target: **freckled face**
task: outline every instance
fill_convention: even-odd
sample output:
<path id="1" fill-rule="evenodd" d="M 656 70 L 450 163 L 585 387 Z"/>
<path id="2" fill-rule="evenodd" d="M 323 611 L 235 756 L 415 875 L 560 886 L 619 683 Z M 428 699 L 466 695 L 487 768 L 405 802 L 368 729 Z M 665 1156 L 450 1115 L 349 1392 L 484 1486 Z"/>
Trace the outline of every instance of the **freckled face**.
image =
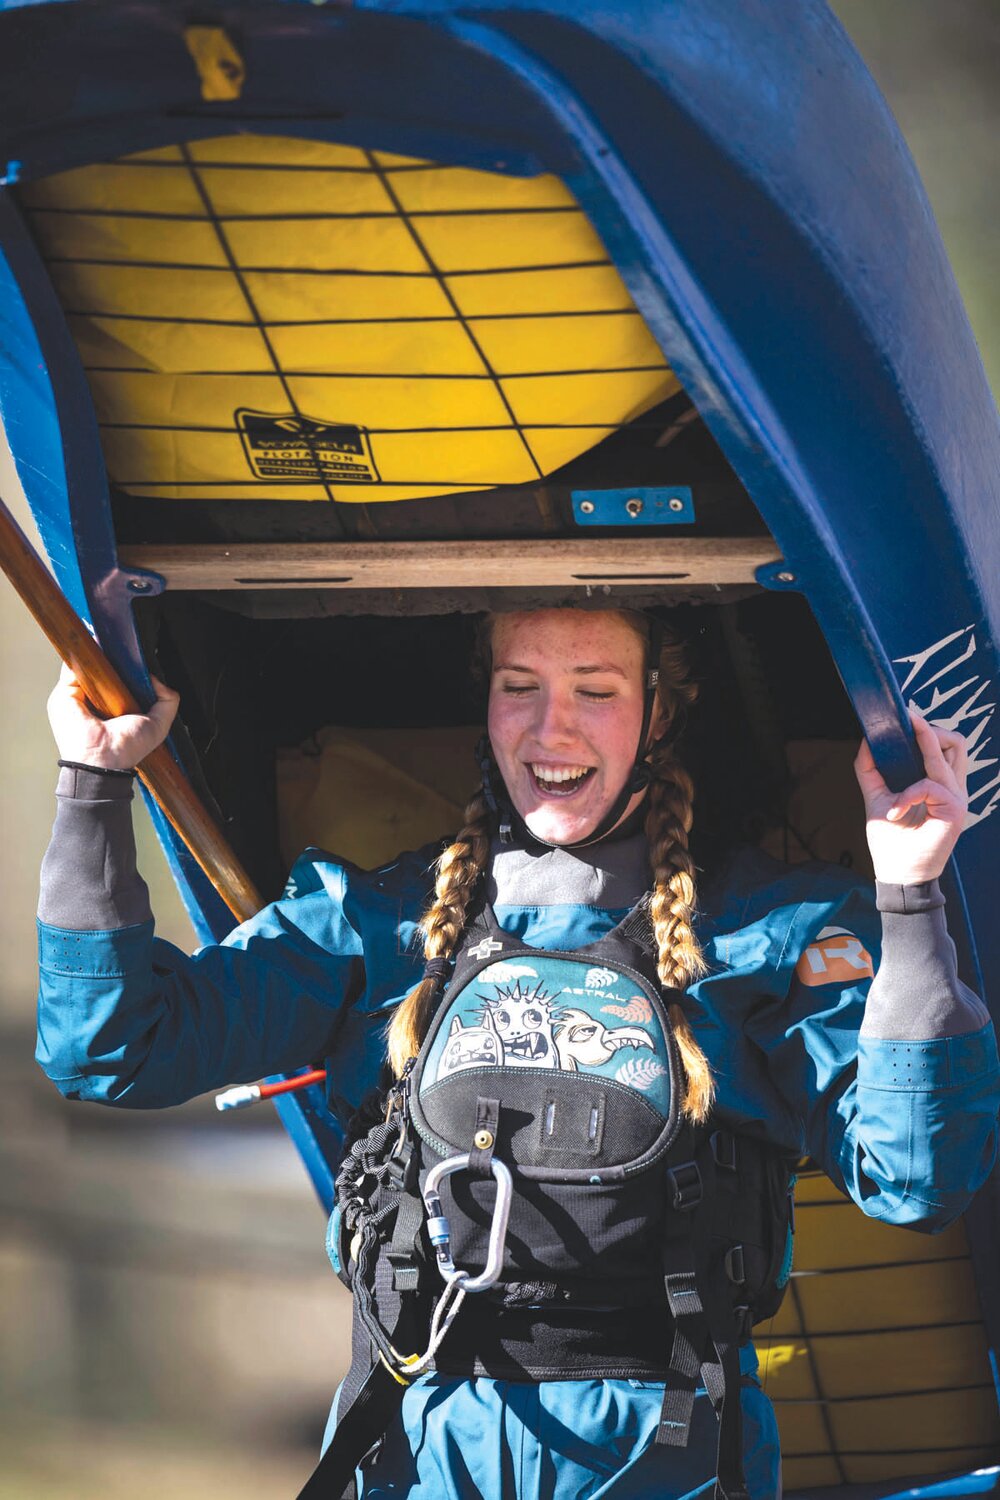
<path id="1" fill-rule="evenodd" d="M 586 838 L 598 826 L 618 796 L 634 762 L 643 716 L 644 648 L 636 633 L 616 614 L 559 609 L 501 616 L 494 626 L 488 724 L 493 753 L 513 804 L 531 832 L 551 844 L 570 844 Z M 642 800 L 639 792 L 631 800 L 623 818 Z"/>

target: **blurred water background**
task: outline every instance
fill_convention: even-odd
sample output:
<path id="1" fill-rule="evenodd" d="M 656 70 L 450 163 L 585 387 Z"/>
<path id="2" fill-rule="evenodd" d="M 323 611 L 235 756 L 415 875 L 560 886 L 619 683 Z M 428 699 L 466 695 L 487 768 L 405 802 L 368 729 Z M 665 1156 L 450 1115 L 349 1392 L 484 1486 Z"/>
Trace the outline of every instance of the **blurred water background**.
<path id="1" fill-rule="evenodd" d="M 0 913 L 0 1068 L 0 1500 L 197 1500 L 238 1495 L 243 1500 L 291 1500 L 313 1463 L 331 1395 L 346 1364 L 349 1302 L 324 1257 L 322 1216 L 299 1162 L 269 1107 L 221 1118 L 209 1097 L 170 1111 L 135 1114 L 65 1104 L 33 1065 L 34 929 L 37 871 L 51 821 L 55 758 L 43 707 L 57 663 L 10 589 L 0 583 L 0 852 L 4 861 Z M 888 97 L 924 176 L 995 390 L 1000 382 L 1000 318 L 996 152 L 1000 73 L 1000 6 L 990 0 L 838 0 L 834 6 Z M 140 863 L 151 886 L 160 935 L 188 948 L 192 933 L 144 813 L 138 812 Z M 4 449 L 0 454 L 0 492 L 27 517 Z"/>

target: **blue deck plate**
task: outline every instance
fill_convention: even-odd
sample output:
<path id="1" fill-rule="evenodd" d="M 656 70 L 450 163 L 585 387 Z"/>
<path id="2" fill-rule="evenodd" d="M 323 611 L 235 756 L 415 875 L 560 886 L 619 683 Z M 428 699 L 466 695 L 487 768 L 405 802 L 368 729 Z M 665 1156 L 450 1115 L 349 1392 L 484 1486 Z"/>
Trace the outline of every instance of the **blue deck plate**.
<path id="1" fill-rule="evenodd" d="M 681 485 L 669 487 L 636 487 L 619 489 L 577 490 L 571 492 L 574 520 L 579 526 L 621 527 L 693 524 L 696 519 L 691 487 Z"/>

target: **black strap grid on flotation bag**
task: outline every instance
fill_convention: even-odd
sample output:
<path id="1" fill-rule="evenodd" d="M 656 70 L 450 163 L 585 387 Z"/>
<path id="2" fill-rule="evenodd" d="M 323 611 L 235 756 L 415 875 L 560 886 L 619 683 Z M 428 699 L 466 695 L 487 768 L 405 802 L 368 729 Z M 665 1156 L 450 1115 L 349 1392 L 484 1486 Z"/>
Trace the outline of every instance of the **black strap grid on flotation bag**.
<path id="1" fill-rule="evenodd" d="M 629 1378 L 663 1380 L 665 1393 L 655 1441 L 670 1447 L 689 1443 L 696 1390 L 703 1385 L 720 1421 L 715 1500 L 745 1500 L 739 1354 L 755 1322 L 776 1312 L 790 1261 L 790 1162 L 766 1143 L 730 1133 L 720 1119 L 698 1128 L 682 1117 L 683 1072 L 668 1012 L 669 994 L 659 985 L 648 897 L 601 941 L 570 953 L 531 949 L 501 929 L 488 905 L 469 923 L 418 1058 L 374 1108 L 359 1116 L 337 1184 L 337 1208 L 331 1223 L 335 1266 L 354 1294 L 352 1365 L 340 1393 L 335 1435 L 298 1500 L 334 1500 L 355 1494 L 355 1471 L 377 1461 L 382 1436 L 397 1416 L 407 1384 L 426 1369 L 457 1377 L 518 1380 Z"/>

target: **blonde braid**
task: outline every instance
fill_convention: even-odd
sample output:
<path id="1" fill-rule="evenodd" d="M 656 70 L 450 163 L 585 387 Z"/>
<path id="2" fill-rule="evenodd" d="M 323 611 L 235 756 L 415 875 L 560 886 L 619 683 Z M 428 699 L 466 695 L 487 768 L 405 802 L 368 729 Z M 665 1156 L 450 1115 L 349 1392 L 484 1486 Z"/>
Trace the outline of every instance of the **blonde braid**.
<path id="1" fill-rule="evenodd" d="M 465 925 L 468 904 L 488 861 L 490 848 L 488 809 L 482 791 L 478 789 L 465 807 L 463 828 L 438 859 L 434 899 L 425 912 L 421 924 L 424 935 L 424 958 L 451 958 Z M 431 1009 L 441 986 L 434 978 L 427 978 L 420 981 L 407 995 L 396 1010 L 387 1032 L 388 1060 L 395 1076 L 399 1077 L 412 1057 L 418 1053 L 430 1020 Z"/>
<path id="2" fill-rule="evenodd" d="M 692 824 L 693 783 L 676 760 L 669 746 L 661 741 L 652 752 L 653 773 L 645 828 L 654 880 L 651 914 L 658 952 L 658 976 L 665 987 L 681 990 L 706 972 L 706 964 L 693 930 L 695 899 L 695 870 L 688 848 L 688 837 Z M 707 1119 L 714 1097 L 714 1083 L 706 1058 L 680 1005 L 674 1002 L 668 1009 L 687 1079 L 684 1113 L 696 1124 Z"/>
<path id="3" fill-rule="evenodd" d="M 658 975 L 663 986 L 681 991 L 706 972 L 706 964 L 693 931 L 695 900 L 695 868 L 689 852 L 688 837 L 692 824 L 693 782 L 676 759 L 672 747 L 688 710 L 698 697 L 697 685 L 689 681 L 685 649 L 680 637 L 668 627 L 661 627 L 658 698 L 659 716 L 658 736 L 649 756 L 653 774 L 647 798 L 645 830 L 654 884 L 650 907 L 658 953 Z M 667 1008 L 687 1079 L 684 1112 L 694 1123 L 703 1123 L 711 1110 L 715 1089 L 708 1062 L 680 1005 L 674 1002 Z M 620 615 L 644 644 L 649 640 L 649 618 L 632 611 L 622 611 Z"/>

